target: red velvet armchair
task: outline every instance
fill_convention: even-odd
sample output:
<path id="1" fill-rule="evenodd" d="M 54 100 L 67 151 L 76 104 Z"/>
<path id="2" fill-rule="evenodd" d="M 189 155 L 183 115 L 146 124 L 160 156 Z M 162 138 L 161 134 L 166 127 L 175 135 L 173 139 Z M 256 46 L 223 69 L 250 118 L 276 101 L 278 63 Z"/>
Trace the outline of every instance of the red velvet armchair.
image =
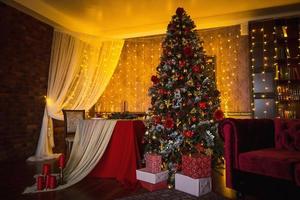
<path id="1" fill-rule="evenodd" d="M 226 186 L 239 191 L 242 183 L 243 184 L 248 181 L 243 174 L 247 174 L 247 177 L 257 175 L 263 177 L 268 177 L 272 180 L 279 180 L 293 186 L 298 190 L 300 190 L 300 120 L 266 119 L 233 119 L 229 118 L 224 120 L 219 126 L 219 131 L 220 135 L 224 140 L 224 154 L 226 169 Z M 253 181 L 251 187 L 262 183 Z M 261 185 L 264 187 L 268 187 L 268 185 Z"/>

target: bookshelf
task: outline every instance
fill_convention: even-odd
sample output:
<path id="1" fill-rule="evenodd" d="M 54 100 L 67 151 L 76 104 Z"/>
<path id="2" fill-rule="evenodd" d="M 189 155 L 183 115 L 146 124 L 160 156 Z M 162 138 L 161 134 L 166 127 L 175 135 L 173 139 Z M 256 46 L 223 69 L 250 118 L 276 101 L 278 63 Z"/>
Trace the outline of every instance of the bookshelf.
<path id="1" fill-rule="evenodd" d="M 253 95 L 252 108 L 254 118 L 272 118 L 276 117 L 285 118 L 300 118 L 300 58 L 299 17 L 288 17 L 290 18 L 270 19 L 271 20 L 254 21 L 249 23 L 250 62 L 252 74 L 252 91 Z"/>

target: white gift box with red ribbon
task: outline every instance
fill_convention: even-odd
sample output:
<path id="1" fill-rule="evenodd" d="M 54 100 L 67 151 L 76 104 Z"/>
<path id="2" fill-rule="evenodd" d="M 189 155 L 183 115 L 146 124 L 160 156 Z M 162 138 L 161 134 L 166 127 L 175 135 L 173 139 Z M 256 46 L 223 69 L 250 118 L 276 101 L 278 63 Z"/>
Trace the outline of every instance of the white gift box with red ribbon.
<path id="1" fill-rule="evenodd" d="M 136 174 L 137 180 L 139 180 L 154 184 L 164 181 L 166 181 L 168 178 L 168 171 L 163 171 L 156 173 L 151 173 L 147 168 L 144 168 L 136 170 Z"/>
<path id="2" fill-rule="evenodd" d="M 211 192 L 212 188 L 211 177 L 202 178 L 196 179 L 184 175 L 179 173 L 176 173 L 175 176 L 175 189 L 181 191 L 198 197 L 200 196 L 208 193 Z"/>

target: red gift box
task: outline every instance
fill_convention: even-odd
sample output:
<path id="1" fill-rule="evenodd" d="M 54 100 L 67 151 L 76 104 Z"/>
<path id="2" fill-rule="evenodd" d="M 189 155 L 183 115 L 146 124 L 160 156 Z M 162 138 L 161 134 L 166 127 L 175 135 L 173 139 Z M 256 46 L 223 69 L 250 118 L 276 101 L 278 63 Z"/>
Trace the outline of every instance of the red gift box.
<path id="1" fill-rule="evenodd" d="M 204 155 L 200 154 L 196 154 L 191 156 L 185 155 L 182 156 L 182 173 L 187 176 L 191 177 L 195 179 L 203 178 L 212 176 L 211 175 L 211 157 L 209 156 Z"/>
<path id="2" fill-rule="evenodd" d="M 147 153 L 145 156 L 146 163 L 146 167 L 147 171 L 151 172 L 152 173 L 157 173 L 161 172 L 161 165 L 162 161 L 161 156 L 157 154 Z"/>
<path id="3" fill-rule="evenodd" d="M 166 189 L 168 187 L 167 185 L 167 181 L 164 181 L 154 184 L 143 181 L 140 181 L 141 184 L 143 188 L 147 189 L 149 191 L 154 191 L 162 189 Z"/>

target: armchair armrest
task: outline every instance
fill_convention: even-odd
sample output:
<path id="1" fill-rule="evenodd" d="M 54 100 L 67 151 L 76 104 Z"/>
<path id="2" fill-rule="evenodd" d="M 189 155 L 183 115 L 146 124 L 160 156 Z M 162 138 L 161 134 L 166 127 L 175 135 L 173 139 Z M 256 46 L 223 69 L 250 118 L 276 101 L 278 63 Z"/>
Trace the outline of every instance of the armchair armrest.
<path id="1" fill-rule="evenodd" d="M 219 126 L 219 133 L 221 137 L 224 141 L 224 155 L 226 167 L 226 185 L 231 188 L 233 188 L 233 173 L 234 169 L 239 169 L 239 165 L 238 158 L 240 153 L 258 149 L 274 147 L 274 124 L 273 120 L 269 119 L 240 119 L 226 118 Z"/>

